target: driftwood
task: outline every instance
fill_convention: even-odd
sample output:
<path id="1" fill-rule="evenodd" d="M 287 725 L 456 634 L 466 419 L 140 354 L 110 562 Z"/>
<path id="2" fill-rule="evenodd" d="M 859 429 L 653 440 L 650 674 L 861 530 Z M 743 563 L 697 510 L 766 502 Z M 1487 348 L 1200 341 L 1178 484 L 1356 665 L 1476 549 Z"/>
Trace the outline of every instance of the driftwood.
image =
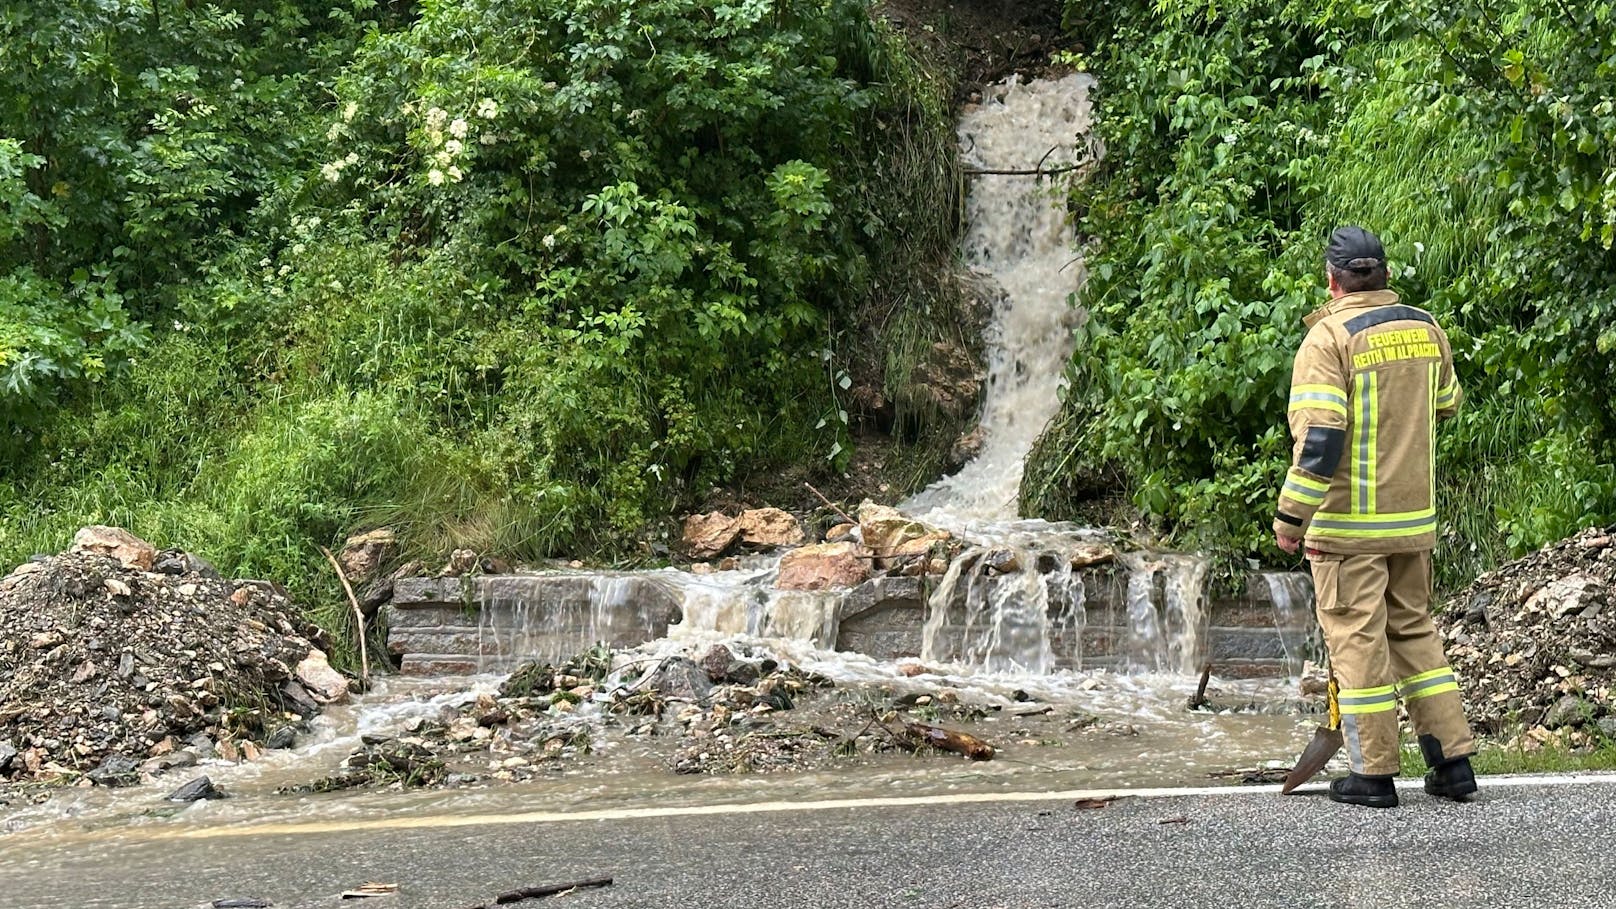
<path id="1" fill-rule="evenodd" d="M 826 505 L 830 508 L 847 523 L 851 524 L 858 525 L 858 521 L 844 511 L 810 483 L 804 482 L 803 485 Z"/>
<path id="2" fill-rule="evenodd" d="M 525 900 L 555 895 L 578 889 L 605 887 L 613 884 L 613 877 L 605 876 L 566 883 L 524 888 L 500 894 L 495 900 L 495 904 L 501 905 L 519 902 Z"/>
<path id="3" fill-rule="evenodd" d="M 920 723 L 910 723 L 905 726 L 905 731 L 911 739 L 922 745 L 963 755 L 977 761 L 991 760 L 996 752 L 992 745 L 976 737 L 969 734 Z"/>

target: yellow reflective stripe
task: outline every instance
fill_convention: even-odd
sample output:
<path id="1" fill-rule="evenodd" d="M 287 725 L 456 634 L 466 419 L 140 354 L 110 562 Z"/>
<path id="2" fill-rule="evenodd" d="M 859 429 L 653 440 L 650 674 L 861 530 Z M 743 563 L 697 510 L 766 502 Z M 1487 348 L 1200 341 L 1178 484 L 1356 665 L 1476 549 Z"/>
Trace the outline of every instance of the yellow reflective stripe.
<path id="1" fill-rule="evenodd" d="M 1391 512 L 1375 514 L 1347 514 L 1335 512 L 1320 512 L 1318 518 L 1327 522 L 1369 525 L 1391 523 L 1403 524 L 1423 519 L 1435 520 L 1435 508 L 1426 508 L 1409 512 Z"/>
<path id="2" fill-rule="evenodd" d="M 1361 373 L 1354 376 L 1354 413 L 1352 419 L 1352 451 L 1349 455 L 1349 476 L 1348 493 L 1349 511 L 1355 514 L 1360 511 L 1358 494 L 1361 484 L 1362 459 L 1357 455 L 1361 450 L 1361 438 L 1366 420 L 1362 412 L 1365 401 L 1366 374 Z"/>
<path id="3" fill-rule="evenodd" d="M 1438 668 L 1404 678 L 1398 681 L 1395 687 L 1402 688 L 1443 676 L 1454 674 L 1450 666 L 1443 666 Z"/>
<path id="4" fill-rule="evenodd" d="M 1371 371 L 1369 375 L 1368 392 L 1368 407 L 1369 417 L 1367 431 L 1367 462 L 1366 466 L 1367 480 L 1367 502 L 1363 512 L 1374 513 L 1377 507 L 1377 482 L 1378 438 L 1378 374 Z"/>
<path id="5" fill-rule="evenodd" d="M 1450 681 L 1403 694 L 1404 701 L 1411 701 L 1449 692 L 1459 692 L 1459 687 L 1456 681 Z"/>
<path id="6" fill-rule="evenodd" d="M 1429 522 L 1414 525 L 1384 528 L 1320 526 L 1316 520 L 1309 527 L 1309 536 L 1323 538 L 1348 539 L 1395 539 L 1418 536 L 1435 532 L 1438 524 L 1433 517 Z"/>
<path id="7" fill-rule="evenodd" d="M 1288 482 L 1283 488 L 1281 494 L 1282 498 L 1288 497 L 1305 505 L 1314 506 L 1322 505 L 1325 500 L 1325 495 L 1298 488 Z"/>
<path id="8" fill-rule="evenodd" d="M 1346 699 L 1342 699 L 1340 706 L 1340 712 L 1344 715 L 1370 714 L 1395 710 L 1396 706 L 1395 697 L 1386 700 L 1359 704 L 1349 703 Z"/>
<path id="9" fill-rule="evenodd" d="M 1288 413 L 1306 409 L 1317 409 L 1329 411 L 1338 414 L 1344 418 L 1348 416 L 1346 404 L 1342 401 L 1318 395 L 1293 395 L 1290 400 Z"/>
<path id="10" fill-rule="evenodd" d="M 1329 488 L 1329 482 L 1314 479 L 1298 472 L 1294 467 L 1287 475 L 1287 484 L 1293 483 L 1303 488 L 1318 492 L 1327 492 Z"/>
<path id="11" fill-rule="evenodd" d="M 1332 396 L 1345 406 L 1347 399 L 1347 390 L 1334 385 L 1313 383 L 1314 384 L 1301 384 L 1293 385 L 1291 389 L 1293 398 L 1298 395 L 1312 394 Z"/>

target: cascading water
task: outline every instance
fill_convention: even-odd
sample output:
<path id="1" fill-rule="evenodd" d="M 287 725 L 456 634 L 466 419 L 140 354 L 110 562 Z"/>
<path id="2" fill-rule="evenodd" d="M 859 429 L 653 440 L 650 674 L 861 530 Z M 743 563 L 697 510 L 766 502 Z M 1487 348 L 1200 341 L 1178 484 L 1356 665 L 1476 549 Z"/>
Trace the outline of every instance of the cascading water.
<path id="1" fill-rule="evenodd" d="M 903 510 L 933 524 L 956 529 L 973 522 L 1013 520 L 1025 456 L 1059 406 L 1058 388 L 1072 349 L 1072 334 L 1081 313 L 1067 302 L 1081 281 L 1081 266 L 1074 256 L 1075 237 L 1060 195 L 1064 182 L 1030 174 L 978 176 L 966 197 L 967 229 L 961 246 L 966 265 L 995 280 L 1005 293 L 993 316 L 988 335 L 988 373 L 980 425 L 985 437 L 979 455 L 957 473 L 941 480 L 906 503 Z M 1017 76 L 991 89 L 981 104 L 961 115 L 957 132 L 966 165 L 980 169 L 1020 170 L 1069 166 L 1080 156 L 1079 140 L 1089 128 L 1089 76 L 1074 73 L 1058 80 L 1021 81 Z"/>

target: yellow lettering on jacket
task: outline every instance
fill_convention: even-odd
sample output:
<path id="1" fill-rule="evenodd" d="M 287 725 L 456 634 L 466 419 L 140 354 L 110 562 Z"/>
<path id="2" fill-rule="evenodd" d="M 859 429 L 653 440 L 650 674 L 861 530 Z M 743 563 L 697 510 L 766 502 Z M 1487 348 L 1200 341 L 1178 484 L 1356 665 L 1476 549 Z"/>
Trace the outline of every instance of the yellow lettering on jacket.
<path id="1" fill-rule="evenodd" d="M 1386 331 L 1368 336 L 1366 340 L 1370 349 L 1352 356 L 1354 369 L 1368 368 L 1391 362 L 1416 359 L 1441 359 L 1441 350 L 1428 329 L 1424 328 Z"/>

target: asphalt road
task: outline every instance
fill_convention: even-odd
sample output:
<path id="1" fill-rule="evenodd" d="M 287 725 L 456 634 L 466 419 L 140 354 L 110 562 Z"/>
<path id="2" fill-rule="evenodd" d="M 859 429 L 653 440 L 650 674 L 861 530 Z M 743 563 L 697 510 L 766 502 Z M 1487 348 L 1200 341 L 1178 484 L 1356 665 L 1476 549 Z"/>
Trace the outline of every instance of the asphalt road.
<path id="1" fill-rule="evenodd" d="M 228 836 L 151 839 L 149 832 L 108 832 L 84 838 L 0 837 L 0 908 L 93 907 L 184 909 L 221 897 L 268 897 L 279 907 L 335 906 L 338 891 L 370 879 L 399 883 L 398 897 L 343 906 L 453 909 L 480 904 L 506 890 L 609 873 L 613 887 L 518 904 L 537 908 L 698 907 L 713 909 L 915 907 L 959 909 L 1074 907 L 1349 907 L 1443 909 L 1447 907 L 1616 907 L 1616 775 L 1568 783 L 1487 785 L 1477 802 L 1459 806 L 1404 789 L 1402 807 L 1387 812 L 1336 805 L 1319 795 L 1283 798 L 1269 790 L 1122 799 L 1081 811 L 1068 796 L 1056 800 L 719 811 L 544 820 L 399 818 L 413 828 L 237 831 Z"/>

